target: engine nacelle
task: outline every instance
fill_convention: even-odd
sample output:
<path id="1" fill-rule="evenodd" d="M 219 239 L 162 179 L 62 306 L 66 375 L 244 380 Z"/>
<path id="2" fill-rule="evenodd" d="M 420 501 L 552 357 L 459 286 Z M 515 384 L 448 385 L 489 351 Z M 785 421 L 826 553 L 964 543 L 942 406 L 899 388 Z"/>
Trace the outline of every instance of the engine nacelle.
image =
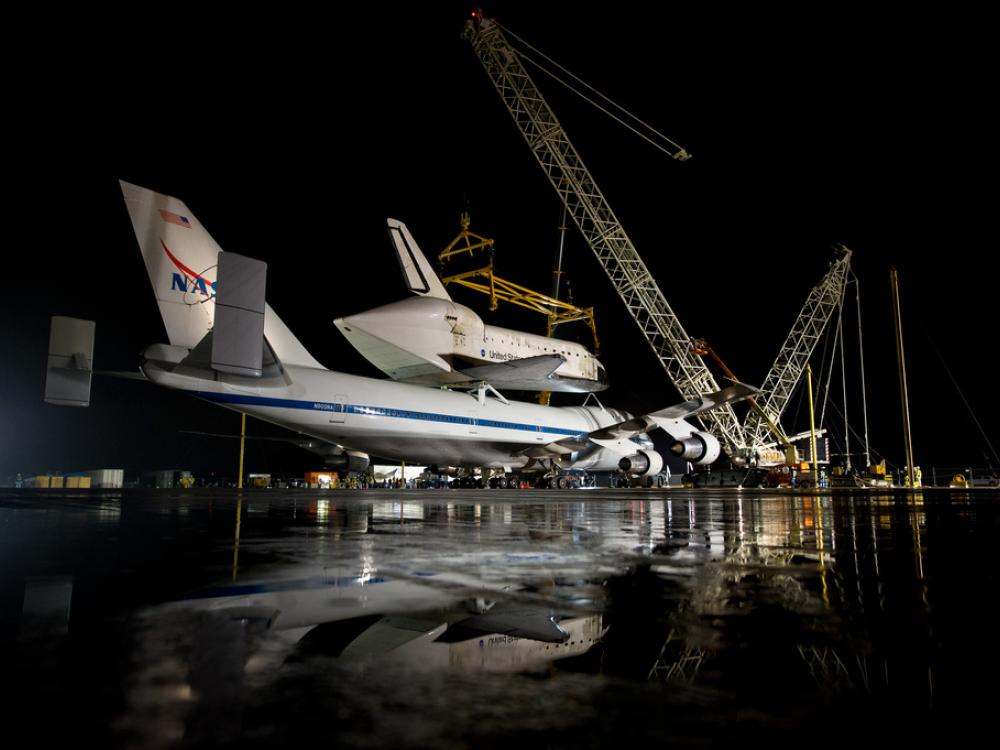
<path id="1" fill-rule="evenodd" d="M 709 464 L 713 462 L 720 456 L 721 448 L 718 439 L 710 433 L 704 432 L 696 432 L 682 440 L 675 441 L 670 448 L 671 453 L 679 458 L 689 461 L 694 464 Z"/>
<path id="2" fill-rule="evenodd" d="M 662 455 L 656 451 L 652 450 L 645 450 L 621 459 L 619 463 L 619 468 L 628 474 L 635 476 L 641 476 L 654 475 L 658 473 L 662 470 L 664 464 Z"/>
<path id="3" fill-rule="evenodd" d="M 370 459 L 367 453 L 352 451 L 347 451 L 343 453 L 329 456 L 325 458 L 325 463 L 328 468 L 341 472 L 356 473 L 362 473 L 366 471 L 370 463 Z"/>
<path id="4" fill-rule="evenodd" d="M 440 475 L 452 477 L 457 477 L 459 473 L 459 468 L 452 466 L 441 466 L 436 464 L 428 466 L 428 470 L 431 475 Z"/>

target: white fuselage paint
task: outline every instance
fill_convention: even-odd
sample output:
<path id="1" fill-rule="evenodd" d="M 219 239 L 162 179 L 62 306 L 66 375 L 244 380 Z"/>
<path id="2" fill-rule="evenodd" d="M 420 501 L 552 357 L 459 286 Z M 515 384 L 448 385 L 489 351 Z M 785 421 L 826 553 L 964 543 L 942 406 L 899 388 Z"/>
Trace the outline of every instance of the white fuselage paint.
<path id="1" fill-rule="evenodd" d="M 221 375 L 216 379 L 204 371 L 184 375 L 163 362 L 147 359 L 142 368 L 148 378 L 161 386 L 187 391 L 201 398 L 312 437 L 385 458 L 423 463 L 472 467 L 520 468 L 531 460 L 517 453 L 533 446 L 543 446 L 565 438 L 580 436 L 631 417 L 625 412 L 597 407 L 550 407 L 526 402 L 504 401 L 488 396 L 480 403 L 478 394 L 431 388 L 288 364 L 284 369 L 290 384 L 264 386 L 250 378 Z M 616 469 L 621 456 L 633 452 L 635 446 L 624 440 L 617 450 L 601 446 L 563 458 L 561 467 L 603 471 Z"/>

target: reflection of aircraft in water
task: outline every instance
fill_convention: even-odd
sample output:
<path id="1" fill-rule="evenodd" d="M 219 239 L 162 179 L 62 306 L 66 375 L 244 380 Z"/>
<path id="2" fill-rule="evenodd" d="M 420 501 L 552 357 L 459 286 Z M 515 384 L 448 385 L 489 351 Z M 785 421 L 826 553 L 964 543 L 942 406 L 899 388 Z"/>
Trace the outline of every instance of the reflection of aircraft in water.
<path id="1" fill-rule="evenodd" d="M 225 584 L 193 593 L 190 597 L 155 608 L 160 615 L 190 613 L 224 629 L 236 622 L 248 636 L 270 637 L 305 654 L 320 653 L 354 663 L 386 659 L 405 666 L 467 670 L 507 671 L 530 670 L 553 660 L 586 653 L 604 636 L 601 614 L 560 614 L 547 607 L 510 600 L 511 592 L 504 589 L 484 589 L 481 581 L 456 574 L 417 573 L 396 579 L 374 575 L 336 576 L 325 570 L 301 576 Z"/>
<path id="2" fill-rule="evenodd" d="M 557 659 L 580 655 L 590 650 L 605 633 L 600 614 L 556 619 L 543 610 L 498 604 L 491 611 L 480 613 L 461 607 L 449 610 L 384 616 L 373 622 L 366 620 L 319 626 L 306 635 L 300 643 L 300 649 L 308 654 L 320 651 L 337 656 L 346 662 L 368 664 L 389 660 L 395 665 L 423 669 L 454 669 L 460 671 L 530 671 Z M 357 634 L 358 625 L 365 628 Z"/>

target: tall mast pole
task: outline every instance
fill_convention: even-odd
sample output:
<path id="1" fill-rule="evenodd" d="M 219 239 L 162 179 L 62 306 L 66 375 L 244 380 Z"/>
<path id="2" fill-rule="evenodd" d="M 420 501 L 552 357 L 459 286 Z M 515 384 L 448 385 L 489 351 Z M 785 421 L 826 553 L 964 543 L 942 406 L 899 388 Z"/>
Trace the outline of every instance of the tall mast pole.
<path id="1" fill-rule="evenodd" d="M 894 323 L 903 420 L 905 450 L 907 464 L 908 486 L 914 489 L 914 465 L 912 439 L 908 402 L 908 392 L 905 365 L 905 359 L 901 320 L 901 311 L 899 295 L 898 276 L 895 267 L 890 267 L 890 277 L 894 315 Z"/>

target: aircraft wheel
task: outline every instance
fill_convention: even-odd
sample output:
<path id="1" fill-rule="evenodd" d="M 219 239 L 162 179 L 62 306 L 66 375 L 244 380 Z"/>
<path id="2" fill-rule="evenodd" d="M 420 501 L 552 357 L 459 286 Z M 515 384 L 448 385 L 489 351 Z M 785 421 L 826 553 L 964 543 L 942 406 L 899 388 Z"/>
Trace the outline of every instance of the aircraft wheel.
<path id="1" fill-rule="evenodd" d="M 501 476 L 497 478 L 496 486 L 500 489 L 509 489 L 509 482 L 506 476 Z"/>

